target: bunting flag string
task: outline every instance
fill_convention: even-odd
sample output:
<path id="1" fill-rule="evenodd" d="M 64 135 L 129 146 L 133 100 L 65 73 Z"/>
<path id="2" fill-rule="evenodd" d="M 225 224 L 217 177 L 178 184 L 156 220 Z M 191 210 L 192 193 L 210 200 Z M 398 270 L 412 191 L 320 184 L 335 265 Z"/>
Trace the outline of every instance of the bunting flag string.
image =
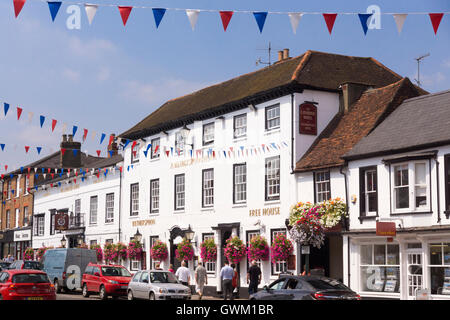
<path id="1" fill-rule="evenodd" d="M 285 15 L 289 17 L 293 33 L 295 34 L 300 20 L 303 15 L 322 15 L 325 20 L 328 31 L 331 35 L 336 19 L 338 15 L 358 15 L 365 35 L 367 34 L 367 25 L 371 18 L 371 13 L 342 12 L 338 13 L 308 12 L 288 12 L 266 11 L 232 10 L 196 9 L 174 8 L 157 8 L 146 6 L 123 6 L 115 4 L 92 4 L 82 3 L 75 1 L 64 1 L 65 4 L 72 5 L 79 5 L 84 6 L 89 25 L 91 25 L 99 7 L 113 7 L 118 8 L 122 19 L 123 25 L 126 26 L 129 17 L 132 10 L 136 8 L 141 9 L 151 9 L 157 30 L 168 10 L 175 11 L 184 11 L 188 17 L 192 30 L 195 30 L 200 12 L 214 12 L 219 13 L 224 31 L 226 31 L 232 16 L 236 13 L 249 14 L 253 15 L 257 23 L 260 33 L 262 33 L 267 17 L 274 14 Z M 450 14 L 450 12 L 433 13 L 425 12 L 393 13 L 386 12 L 381 12 L 380 15 L 390 15 L 394 17 L 399 33 L 401 32 L 406 16 L 411 14 L 418 15 L 429 15 L 435 35 L 436 34 L 444 14 Z M 35 0 L 42 2 L 47 2 L 51 15 L 52 21 L 54 21 L 63 2 L 57 1 Z M 26 0 L 13 0 L 14 12 L 16 19 L 27 1 Z"/>

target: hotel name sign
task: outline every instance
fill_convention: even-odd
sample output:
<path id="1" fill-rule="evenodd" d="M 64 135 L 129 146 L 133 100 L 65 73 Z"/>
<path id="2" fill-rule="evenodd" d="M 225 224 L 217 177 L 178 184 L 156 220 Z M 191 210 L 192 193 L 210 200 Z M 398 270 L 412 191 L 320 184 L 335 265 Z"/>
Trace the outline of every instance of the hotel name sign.
<path id="1" fill-rule="evenodd" d="M 137 220 L 132 222 L 132 226 L 134 227 L 143 226 L 155 225 L 156 223 L 155 219 L 147 219 L 145 220 Z"/>
<path id="2" fill-rule="evenodd" d="M 280 207 L 271 207 L 273 208 L 268 208 L 250 209 L 249 212 L 249 216 L 252 217 L 269 216 L 280 215 Z"/>

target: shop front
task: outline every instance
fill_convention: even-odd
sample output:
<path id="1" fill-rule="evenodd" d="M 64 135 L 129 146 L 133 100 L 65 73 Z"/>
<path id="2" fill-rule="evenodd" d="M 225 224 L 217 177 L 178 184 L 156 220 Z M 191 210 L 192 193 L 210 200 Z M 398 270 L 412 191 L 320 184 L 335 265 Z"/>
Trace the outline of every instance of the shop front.
<path id="1" fill-rule="evenodd" d="M 31 227 L 21 229 L 17 230 L 14 231 L 15 254 L 15 259 L 18 260 L 23 259 L 23 254 L 27 248 L 32 246 L 31 237 Z"/>
<path id="2" fill-rule="evenodd" d="M 9 256 L 10 255 L 15 256 L 15 248 L 14 235 L 14 231 L 12 230 L 8 230 L 0 233 L 0 245 L 1 255 L 0 255 L 2 259 Z"/>
<path id="3" fill-rule="evenodd" d="M 419 293 L 426 292 L 426 297 L 436 300 L 450 300 L 450 231 L 443 233 L 434 232 L 430 230 L 418 233 L 410 232 L 402 233 L 393 238 L 364 235 L 350 235 L 350 286 L 363 297 L 374 298 L 386 298 L 406 300 L 416 300 Z"/>

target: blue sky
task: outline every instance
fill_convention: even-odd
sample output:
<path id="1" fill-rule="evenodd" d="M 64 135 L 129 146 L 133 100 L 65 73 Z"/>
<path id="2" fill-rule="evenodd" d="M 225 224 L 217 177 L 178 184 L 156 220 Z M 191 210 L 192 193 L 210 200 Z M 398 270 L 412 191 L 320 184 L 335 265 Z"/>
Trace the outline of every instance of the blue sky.
<path id="1" fill-rule="evenodd" d="M 184 11 L 168 10 L 157 30 L 151 9 L 134 9 L 125 28 L 116 7 L 100 7 L 90 27 L 82 7 L 81 30 L 70 30 L 66 27 L 67 7 L 75 1 L 64 2 L 54 22 L 52 22 L 47 4 L 39 0 L 27 0 L 19 18 L 15 20 L 12 0 L 3 0 L 0 4 L 0 36 L 2 43 L 0 54 L 0 103 L 7 102 L 12 106 L 7 117 L 3 119 L 3 106 L 0 111 L 0 143 L 6 143 L 5 152 L 0 151 L 0 173 L 4 173 L 4 165 L 18 168 L 38 159 L 35 146 L 43 146 L 41 157 L 57 150 L 61 137 L 62 124 L 67 123 L 69 132 L 74 124 L 79 127 L 75 140 L 81 140 L 84 127 L 89 130 L 88 137 L 81 149 L 95 155 L 100 148 L 104 157 L 107 139 L 99 146 L 100 133 L 122 133 L 168 100 L 263 67 L 254 65 L 258 57 L 267 62 L 267 52 L 262 50 L 271 42 L 273 48 L 272 61 L 277 59 L 277 50 L 289 47 L 291 56 L 298 56 L 308 49 L 357 56 L 373 57 L 399 74 L 414 79 L 417 71 L 416 57 L 425 53 L 432 54 L 421 63 L 421 79 L 424 89 L 433 92 L 450 89 L 450 15 L 445 15 L 435 37 L 428 15 L 408 15 L 402 33 L 398 34 L 394 20 L 390 15 L 381 15 L 381 30 L 371 30 L 364 36 L 358 17 L 354 15 L 338 15 L 331 37 L 321 15 L 304 15 L 294 35 L 287 15 L 269 15 L 261 35 L 252 14 L 235 12 L 225 33 L 218 12 L 201 12 L 195 30 L 191 29 L 188 19 Z M 215 0 L 178 1 L 172 0 L 94 0 L 89 3 L 127 5 L 170 8 L 291 12 L 366 12 L 368 5 L 378 5 L 383 13 L 434 12 L 450 12 L 450 0 L 415 0 L 379 1 L 353 0 L 340 1 L 324 0 L 319 1 Z M 24 109 L 20 123 L 16 116 L 16 106 Z M 51 134 L 51 119 L 58 119 L 55 132 Z M 39 115 L 47 116 L 42 129 L 39 124 Z M 28 123 L 28 112 L 34 112 L 32 122 Z M 29 153 L 25 154 L 24 145 L 32 146 Z M 92 131 L 97 131 L 96 139 L 92 141 Z"/>

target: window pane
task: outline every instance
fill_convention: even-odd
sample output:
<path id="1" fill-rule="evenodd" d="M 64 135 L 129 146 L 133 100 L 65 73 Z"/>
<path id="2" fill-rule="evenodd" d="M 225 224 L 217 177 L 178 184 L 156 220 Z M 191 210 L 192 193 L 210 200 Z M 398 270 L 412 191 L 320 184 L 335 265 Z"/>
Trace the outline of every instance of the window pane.
<path id="1" fill-rule="evenodd" d="M 449 295 L 450 293 L 450 282 L 446 279 L 450 279 L 450 268 L 438 267 L 432 267 L 428 269 L 430 269 L 431 287 L 431 294 L 442 294 Z"/>
<path id="2" fill-rule="evenodd" d="M 377 197 L 376 193 L 369 193 L 368 196 L 368 212 L 376 212 L 377 210 Z"/>
<path id="3" fill-rule="evenodd" d="M 426 194 L 427 188 L 425 187 L 416 187 L 415 190 L 415 197 L 416 207 L 422 207 L 427 205 L 427 198 Z"/>
<path id="4" fill-rule="evenodd" d="M 397 245 L 387 245 L 387 264 L 390 265 L 399 265 L 399 246 Z"/>
<path id="5" fill-rule="evenodd" d="M 443 249 L 444 253 L 444 265 L 450 265 L 450 243 L 445 243 L 442 245 L 444 245 Z"/>
<path id="6" fill-rule="evenodd" d="M 426 184 L 426 180 L 425 163 L 416 163 L 415 166 L 415 184 Z"/>
<path id="7" fill-rule="evenodd" d="M 362 245 L 360 246 L 361 254 L 361 264 L 368 264 L 368 265 L 372 264 L 372 245 Z"/>
<path id="8" fill-rule="evenodd" d="M 443 252 L 442 244 L 440 243 L 433 243 L 435 244 L 430 244 L 430 265 L 442 265 L 443 263 L 442 250 Z"/>
<path id="9" fill-rule="evenodd" d="M 407 187 L 401 187 L 403 188 L 398 188 L 395 190 L 396 196 L 396 208 L 398 209 L 405 208 L 409 208 L 409 188 Z"/>
<path id="10" fill-rule="evenodd" d="M 377 265 L 384 265 L 386 262 L 386 249 L 385 245 L 374 245 L 374 264 Z"/>
<path id="11" fill-rule="evenodd" d="M 363 266 L 360 271 L 361 281 L 361 287 L 362 291 L 377 292 L 399 292 L 400 282 L 400 267 L 390 267 L 368 266 Z"/>

